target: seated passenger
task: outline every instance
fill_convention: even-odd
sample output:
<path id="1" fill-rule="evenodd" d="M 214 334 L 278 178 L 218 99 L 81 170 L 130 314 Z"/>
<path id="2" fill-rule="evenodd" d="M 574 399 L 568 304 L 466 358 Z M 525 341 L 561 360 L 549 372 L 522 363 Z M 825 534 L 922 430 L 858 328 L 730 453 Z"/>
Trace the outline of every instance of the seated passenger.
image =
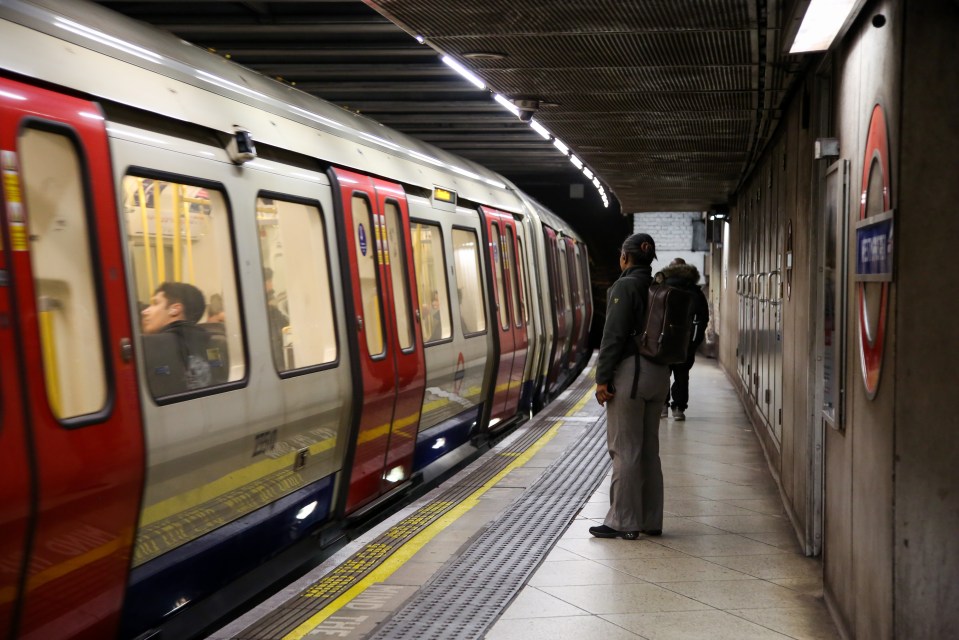
<path id="1" fill-rule="evenodd" d="M 164 396 L 204 388 L 216 382 L 212 368 L 217 366 L 223 367 L 218 353 L 211 354 L 209 333 L 197 325 L 206 307 L 202 292 L 193 285 L 177 282 L 163 282 L 156 288 L 150 306 L 141 311 L 146 373 L 153 396 Z"/>

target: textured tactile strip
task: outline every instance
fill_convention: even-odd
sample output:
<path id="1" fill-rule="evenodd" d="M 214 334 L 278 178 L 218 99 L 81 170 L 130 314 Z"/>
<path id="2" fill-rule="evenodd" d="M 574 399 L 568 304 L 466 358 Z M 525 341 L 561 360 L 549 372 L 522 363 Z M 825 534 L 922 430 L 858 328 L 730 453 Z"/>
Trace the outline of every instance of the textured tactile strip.
<path id="1" fill-rule="evenodd" d="M 520 427 L 521 435 L 504 448 L 489 456 L 486 462 L 465 476 L 430 502 L 380 535 L 312 585 L 236 635 L 234 640 L 272 640 L 285 636 L 340 597 L 389 558 L 391 554 L 499 473 L 536 442 L 571 410 L 593 383 L 592 368 L 586 372 L 555 402 L 525 425 Z"/>
<path id="2" fill-rule="evenodd" d="M 604 413 L 538 480 L 460 556 L 419 590 L 413 598 L 382 625 L 370 638 L 377 640 L 439 640 L 481 638 L 530 577 L 605 476 L 611 463 L 607 454 L 605 431 L 606 419 Z"/>

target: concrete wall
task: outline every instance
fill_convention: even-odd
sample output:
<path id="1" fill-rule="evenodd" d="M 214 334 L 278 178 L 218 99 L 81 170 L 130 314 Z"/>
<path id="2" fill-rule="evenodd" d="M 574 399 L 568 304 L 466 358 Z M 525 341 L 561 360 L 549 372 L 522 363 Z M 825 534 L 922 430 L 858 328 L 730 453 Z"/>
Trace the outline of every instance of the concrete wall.
<path id="1" fill-rule="evenodd" d="M 959 227 L 959 164 L 957 152 L 959 141 L 959 3 L 909 1 L 900 19 L 904 21 L 901 132 L 898 148 L 899 177 L 896 240 L 897 337 L 895 359 L 895 490 L 894 575 L 895 629 L 897 638 L 959 638 L 959 408 L 956 400 L 957 376 L 957 329 L 959 282 L 954 268 Z"/>
<path id="2" fill-rule="evenodd" d="M 770 149 L 733 199 L 728 256 L 730 286 L 720 294 L 722 332 L 731 338 L 720 342 L 720 359 L 753 418 L 800 539 L 810 551 L 817 546 L 816 438 L 823 441 L 822 540 L 825 597 L 844 635 L 853 638 L 959 638 L 959 414 L 954 397 L 957 378 L 955 339 L 959 281 L 951 270 L 954 239 L 959 237 L 959 166 L 955 151 L 959 142 L 959 63 L 959 3 L 882 0 L 869 3 L 821 67 L 811 66 L 804 83 L 787 104 Z M 792 290 L 783 303 L 783 426 L 778 442 L 759 416 L 747 382 L 742 381 L 734 338 L 742 341 L 740 298 L 734 290 L 742 253 L 749 254 L 750 230 L 742 227 L 762 209 L 762 190 L 769 178 L 786 181 L 779 205 L 792 229 Z M 895 276 L 888 288 L 888 319 L 879 385 L 874 395 L 866 392 L 860 350 L 859 284 L 855 278 L 856 228 L 860 213 L 867 135 L 875 105 L 884 108 L 889 143 L 891 207 L 895 210 Z M 821 135 L 839 138 L 841 158 L 849 163 L 847 273 L 845 368 L 841 381 L 846 400 L 841 429 L 823 428 L 819 411 L 822 382 L 817 363 L 817 348 L 820 344 L 820 223 L 824 171 L 830 162 L 813 160 L 812 141 Z"/>

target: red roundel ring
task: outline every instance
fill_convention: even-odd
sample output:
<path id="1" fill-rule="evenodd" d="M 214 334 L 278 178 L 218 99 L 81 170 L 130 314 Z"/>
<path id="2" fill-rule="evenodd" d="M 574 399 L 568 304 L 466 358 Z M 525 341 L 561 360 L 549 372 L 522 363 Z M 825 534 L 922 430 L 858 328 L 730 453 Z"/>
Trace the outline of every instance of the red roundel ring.
<path id="1" fill-rule="evenodd" d="M 870 339 L 867 327 L 865 300 L 865 282 L 858 282 L 857 287 L 857 295 L 859 310 L 859 341 L 861 366 L 866 393 L 870 399 L 874 398 L 877 392 L 881 372 L 884 343 L 887 323 L 890 282 L 880 282 L 881 289 L 876 334 Z M 881 173 L 882 187 L 882 204 L 881 211 L 888 211 L 891 207 L 891 196 L 888 137 L 885 115 L 881 106 L 877 104 L 873 110 L 868 132 L 863 163 L 862 185 L 859 220 L 864 220 L 867 216 L 868 187 L 874 160 L 878 162 L 878 169 Z"/>

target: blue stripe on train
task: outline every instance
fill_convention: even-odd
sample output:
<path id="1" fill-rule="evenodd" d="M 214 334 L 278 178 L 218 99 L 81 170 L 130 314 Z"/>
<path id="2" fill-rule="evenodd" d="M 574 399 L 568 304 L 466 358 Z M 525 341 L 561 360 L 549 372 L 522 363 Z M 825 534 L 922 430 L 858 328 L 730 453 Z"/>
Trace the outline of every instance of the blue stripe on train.
<path id="1" fill-rule="evenodd" d="M 172 612 L 187 603 L 207 596 L 261 564 L 310 532 L 317 525 L 329 518 L 335 477 L 331 475 L 301 489 L 132 570 L 126 596 L 121 627 L 121 637 L 131 637 L 163 623 Z M 307 515 L 300 512 L 314 502 L 316 507 Z"/>
<path id="2" fill-rule="evenodd" d="M 419 433 L 418 432 L 414 461 L 414 472 L 418 472 L 469 441 L 475 424 L 479 418 L 481 405 L 478 405 Z"/>

